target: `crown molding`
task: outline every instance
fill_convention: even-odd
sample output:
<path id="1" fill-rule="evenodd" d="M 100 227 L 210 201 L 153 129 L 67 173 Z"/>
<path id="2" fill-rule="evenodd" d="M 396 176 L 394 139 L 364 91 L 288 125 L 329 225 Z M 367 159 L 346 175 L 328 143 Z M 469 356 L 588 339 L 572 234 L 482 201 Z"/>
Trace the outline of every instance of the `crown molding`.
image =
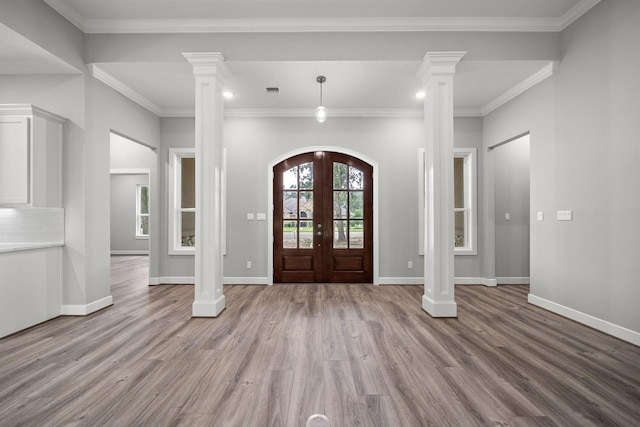
<path id="1" fill-rule="evenodd" d="M 424 113 L 422 109 L 330 109 L 330 117 L 348 117 L 389 118 L 422 118 Z M 231 118 L 270 118 L 315 117 L 313 109 L 241 109 L 225 108 L 224 115 Z M 163 109 L 159 117 L 195 117 L 195 109 Z M 477 108 L 456 108 L 454 111 L 454 117 L 482 117 L 481 109 Z"/>
<path id="2" fill-rule="evenodd" d="M 561 18 L 560 27 L 558 31 L 562 31 L 570 25 L 588 11 L 600 2 L 602 0 L 581 0 L 564 14 Z"/>
<path id="3" fill-rule="evenodd" d="M 557 18 L 513 18 L 497 17 L 481 18 L 471 17 L 413 18 L 409 17 L 391 18 L 352 18 L 348 19 L 328 18 L 213 19 L 121 19 L 117 20 L 103 19 L 89 19 L 84 21 L 84 32 L 90 33 L 134 34 L 139 33 L 269 33 L 273 32 L 286 33 L 290 32 L 301 33 L 326 32 L 423 32 L 432 31 L 455 32 L 553 32 L 561 31 L 569 20 L 564 17 Z M 579 16 L 570 15 L 571 23 Z"/>
<path id="4" fill-rule="evenodd" d="M 242 33 L 295 32 L 299 33 L 318 32 L 412 32 L 437 31 L 466 32 L 470 31 L 487 32 L 560 32 L 602 0 L 582 0 L 560 17 L 540 17 L 528 18 L 506 17 L 391 17 L 369 18 L 273 18 L 251 19 L 85 19 L 64 0 L 43 0 L 51 7 L 85 33 Z"/>
<path id="5" fill-rule="evenodd" d="M 521 82 L 517 84 L 481 108 L 481 115 L 484 116 L 510 101 L 526 91 L 552 75 L 558 65 L 558 61 L 552 61 Z"/>
<path id="6" fill-rule="evenodd" d="M 64 0 L 45 0 L 43 1 L 65 18 L 79 29 L 86 33 L 86 19 L 72 7 Z"/>
<path id="7" fill-rule="evenodd" d="M 162 116 L 162 108 L 129 86 L 119 80 L 96 64 L 88 64 L 89 69 L 93 77 L 100 81 L 141 106 L 158 116 Z"/>

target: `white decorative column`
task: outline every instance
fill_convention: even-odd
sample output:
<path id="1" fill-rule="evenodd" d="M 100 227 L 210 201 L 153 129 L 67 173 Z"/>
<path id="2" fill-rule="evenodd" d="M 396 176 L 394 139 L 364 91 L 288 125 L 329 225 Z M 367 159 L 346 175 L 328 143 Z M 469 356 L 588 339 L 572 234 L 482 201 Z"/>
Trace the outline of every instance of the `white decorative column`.
<path id="1" fill-rule="evenodd" d="M 223 100 L 222 96 L 224 72 L 224 59 L 222 53 L 184 53 L 184 57 L 191 63 L 195 77 L 196 96 L 195 109 L 196 216 L 195 279 L 195 297 L 192 309 L 192 317 L 216 317 L 225 309 L 225 298 L 223 292 L 222 203 L 222 140 L 223 118 Z"/>
<path id="2" fill-rule="evenodd" d="M 457 317 L 457 306 L 454 300 L 454 226 L 453 145 L 453 79 L 456 65 L 467 52 L 430 52 L 425 55 L 419 74 L 423 81 L 425 89 L 424 112 L 426 136 L 425 155 L 425 238 L 424 293 L 421 307 L 433 317 Z"/>

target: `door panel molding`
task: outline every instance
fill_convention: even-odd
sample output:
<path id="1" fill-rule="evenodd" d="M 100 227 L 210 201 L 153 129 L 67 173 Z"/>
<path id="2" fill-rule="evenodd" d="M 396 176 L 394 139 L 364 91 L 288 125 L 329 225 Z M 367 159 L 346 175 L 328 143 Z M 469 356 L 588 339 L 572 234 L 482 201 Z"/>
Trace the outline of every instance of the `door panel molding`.
<path id="1" fill-rule="evenodd" d="M 374 237 L 372 258 L 373 272 L 373 284 L 378 285 L 380 280 L 379 273 L 379 180 L 379 167 L 378 162 L 368 156 L 357 151 L 342 147 L 330 146 L 307 146 L 283 153 L 270 161 L 267 165 L 266 175 L 267 177 L 267 231 L 267 284 L 271 286 L 274 282 L 274 273 L 273 269 L 274 263 L 273 235 L 274 225 L 274 205 L 273 170 L 276 165 L 292 157 L 311 152 L 331 152 L 348 155 L 356 158 L 367 163 L 372 167 L 373 193 L 373 228 L 372 232 Z"/>

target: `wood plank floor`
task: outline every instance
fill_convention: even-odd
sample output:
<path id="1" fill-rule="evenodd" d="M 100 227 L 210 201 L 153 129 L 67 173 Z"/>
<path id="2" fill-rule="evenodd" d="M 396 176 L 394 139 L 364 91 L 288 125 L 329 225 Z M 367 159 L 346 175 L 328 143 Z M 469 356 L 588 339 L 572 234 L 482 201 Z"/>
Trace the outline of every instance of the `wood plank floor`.
<path id="1" fill-rule="evenodd" d="M 422 286 L 322 285 L 225 286 L 227 308 L 218 319 L 191 319 L 192 286 L 179 285 L 148 287 L 146 257 L 114 257 L 112 261 L 112 290 L 115 306 L 86 317 L 62 317 L 0 340 L 0 426 L 133 426 L 302 426 L 311 414 L 324 412 L 335 426 L 537 426 L 640 426 L 640 349 L 526 303 L 527 286 L 457 287 L 458 319 L 433 319 L 420 309 Z"/>

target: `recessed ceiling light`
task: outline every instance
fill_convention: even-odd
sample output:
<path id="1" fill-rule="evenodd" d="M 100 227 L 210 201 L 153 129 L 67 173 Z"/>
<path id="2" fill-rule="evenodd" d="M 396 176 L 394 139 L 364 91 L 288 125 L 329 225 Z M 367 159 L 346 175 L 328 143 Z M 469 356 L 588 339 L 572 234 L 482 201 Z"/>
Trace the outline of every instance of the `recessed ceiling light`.
<path id="1" fill-rule="evenodd" d="M 225 99 L 232 99 L 234 96 L 234 94 L 230 91 L 224 91 L 222 94 Z"/>
<path id="2" fill-rule="evenodd" d="M 416 99 L 424 99 L 426 95 L 425 91 L 418 91 L 415 95 Z"/>

